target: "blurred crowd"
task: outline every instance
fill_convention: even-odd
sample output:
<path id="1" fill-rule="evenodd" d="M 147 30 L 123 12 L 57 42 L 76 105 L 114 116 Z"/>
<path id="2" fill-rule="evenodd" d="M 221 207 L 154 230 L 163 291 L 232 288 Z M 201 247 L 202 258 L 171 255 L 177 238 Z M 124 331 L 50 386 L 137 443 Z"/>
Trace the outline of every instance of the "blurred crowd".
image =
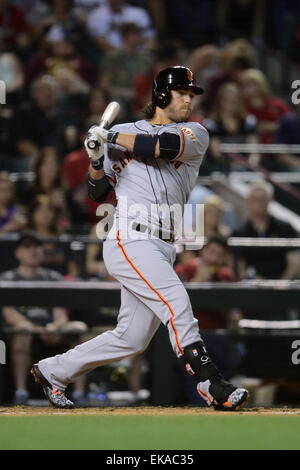
<path id="1" fill-rule="evenodd" d="M 285 22 L 291 15 L 291 2 L 274 2 L 266 20 L 267 1 L 187 1 L 183 5 L 178 1 L 134 0 L 0 0 L 0 78 L 6 85 L 6 103 L 0 106 L 1 179 L 0 218 L 0 234 L 31 228 L 46 236 L 56 235 L 63 232 L 76 233 L 88 233 L 97 219 L 95 215 L 96 204 L 88 199 L 84 187 L 88 160 L 82 144 L 88 128 L 98 120 L 109 101 L 116 100 L 121 104 L 120 122 L 141 119 L 144 106 L 150 101 L 153 75 L 167 65 L 183 64 L 190 65 L 206 93 L 196 99 L 192 119 L 201 123 L 209 130 L 211 138 L 206 158 L 201 170 L 201 175 L 209 175 L 213 171 L 229 172 L 233 169 L 246 169 L 250 165 L 259 165 L 272 170 L 297 171 L 300 165 L 298 156 L 280 155 L 269 158 L 252 153 L 241 163 L 230 158 L 220 150 L 220 143 L 299 143 L 299 111 L 279 97 L 274 96 L 264 73 L 256 68 L 255 52 L 251 40 L 258 39 L 276 48 L 275 32 L 269 34 L 270 23 Z M 226 36 L 226 28 L 247 39 Z M 298 28 L 290 26 L 296 41 Z M 13 184 L 11 174 L 17 174 L 17 184 Z M 21 176 L 29 172 L 32 176 L 29 181 Z M 47 205 L 47 211 L 38 210 Z"/>
<path id="2" fill-rule="evenodd" d="M 2 279 L 50 279 L 52 271 L 68 280 L 92 278 L 112 280 L 101 258 L 101 243 L 88 244 L 80 261 L 70 249 L 56 242 L 58 235 L 89 235 L 91 240 L 97 241 L 95 225 L 97 204 L 87 198 L 85 182 L 89 162 L 83 143 L 88 128 L 97 122 L 109 102 L 116 99 L 122 107 L 117 122 L 126 122 L 142 118 L 145 105 L 151 100 L 152 80 L 156 72 L 170 65 L 184 64 L 191 68 L 205 91 L 205 95 L 196 98 L 191 120 L 200 122 L 210 132 L 210 145 L 199 175 L 210 175 L 215 171 L 227 174 L 231 171 L 258 168 L 275 171 L 300 171 L 299 155 L 244 155 L 242 162 L 221 152 L 221 143 L 271 143 L 300 144 L 300 111 L 282 97 L 274 95 L 267 76 L 257 68 L 255 46 L 265 45 L 280 52 L 297 65 L 300 61 L 300 1 L 273 0 L 271 9 L 266 0 L 83 0 L 0 0 L 0 80 L 5 83 L 5 103 L 0 104 L 0 236 L 11 233 L 28 234 L 15 249 L 13 261 L 5 263 L 2 249 Z M 242 227 L 230 223 L 226 225 L 225 202 L 213 193 L 204 198 L 204 228 L 208 243 L 201 251 L 182 251 L 178 256 L 176 270 L 182 281 L 234 281 L 238 279 L 295 279 L 299 274 L 298 260 L 290 249 L 260 251 L 252 248 L 244 248 L 234 252 L 229 249 L 226 239 L 231 235 L 242 237 L 296 237 L 297 233 L 290 225 L 269 216 L 268 207 L 273 198 L 272 186 L 263 183 L 251 186 L 247 201 L 249 217 Z M 220 312 L 195 312 L 201 329 L 226 327 L 235 319 Z M 41 328 L 48 324 L 46 309 L 33 313 L 35 325 Z M 4 317 L 12 327 L 21 321 L 16 312 L 6 311 Z M 100 322 L 91 312 L 89 327 Z M 67 322 L 67 316 L 62 312 L 57 321 Z M 25 388 L 20 370 L 16 375 L 22 378 L 18 388 Z M 16 338 L 16 359 L 20 349 Z M 22 322 L 28 326 L 29 316 Z M 113 192 L 109 201 L 115 202 Z"/>
<path id="3" fill-rule="evenodd" d="M 114 99 L 122 105 L 117 122 L 126 122 L 143 118 L 143 109 L 151 99 L 153 75 L 168 65 L 187 64 L 194 72 L 205 93 L 196 98 L 191 119 L 199 122 L 209 130 L 210 144 L 200 171 L 201 176 L 251 169 L 293 172 L 300 171 L 299 155 L 268 155 L 259 154 L 229 155 L 221 151 L 222 143 L 277 143 L 300 144 L 300 115 L 298 107 L 273 93 L 268 78 L 256 65 L 255 44 L 262 43 L 284 52 L 281 24 L 286 26 L 285 34 L 291 36 L 295 42 L 291 59 L 297 62 L 298 22 L 288 20 L 297 11 L 300 2 L 274 1 L 267 13 L 267 2 L 254 0 L 186 1 L 126 0 L 0 0 L 0 79 L 6 84 L 6 103 L 0 105 L 0 236 L 30 231 L 45 241 L 40 266 L 45 269 L 52 269 L 69 279 L 87 278 L 110 279 L 101 258 L 101 243 L 86 245 L 82 258 L 66 245 L 54 242 L 61 235 L 86 235 L 96 243 L 97 204 L 88 198 L 85 180 L 89 162 L 83 143 L 88 128 L 96 123 L 109 102 Z M 225 201 L 208 192 L 197 199 L 197 189 L 191 200 L 205 203 L 205 236 L 222 236 L 225 240 L 232 234 L 243 236 L 274 236 L 276 230 L 289 231 L 290 236 L 297 236 L 293 228 L 272 227 L 275 223 L 268 214 L 268 205 L 274 195 L 262 186 L 249 195 L 249 224 L 240 228 L 233 214 L 229 222 Z M 256 259 L 250 249 L 237 251 L 226 259 L 237 280 L 247 277 L 276 278 L 294 278 L 297 269 L 290 269 L 288 256 L 283 253 L 284 261 L 274 269 L 267 269 L 268 260 Z M 17 258 L 5 258 L 8 251 L 2 244 L 2 271 L 17 267 Z M 116 203 L 113 190 L 107 202 Z M 186 280 L 203 277 L 187 275 Z M 185 255 L 198 257 L 197 251 Z"/>

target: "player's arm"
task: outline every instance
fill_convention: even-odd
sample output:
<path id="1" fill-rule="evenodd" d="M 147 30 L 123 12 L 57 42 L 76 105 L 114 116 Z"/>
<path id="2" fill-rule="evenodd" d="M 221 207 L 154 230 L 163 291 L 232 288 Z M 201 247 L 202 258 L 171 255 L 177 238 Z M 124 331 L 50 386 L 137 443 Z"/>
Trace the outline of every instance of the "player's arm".
<path id="1" fill-rule="evenodd" d="M 173 160 L 178 154 L 180 150 L 180 137 L 176 134 L 166 132 L 159 135 L 139 134 L 125 134 L 119 133 L 116 139 L 116 144 L 126 148 L 130 152 L 134 155 L 140 156 L 146 158 L 163 158 Z"/>
<path id="2" fill-rule="evenodd" d="M 112 130 L 108 131 L 95 125 L 93 131 L 98 137 L 106 142 L 119 145 L 127 150 L 135 156 L 147 158 L 151 159 L 156 158 L 161 158 L 170 160 L 179 159 L 183 161 L 199 160 L 206 152 L 209 141 L 209 136 L 207 130 L 199 124 L 190 122 L 186 124 L 189 127 L 177 127 L 175 132 L 164 132 L 158 135 L 140 134 L 128 134 Z"/>
<path id="3" fill-rule="evenodd" d="M 120 133 L 116 133 L 115 139 L 115 143 L 126 148 L 130 152 L 134 155 L 146 158 L 160 158 L 170 160 L 180 159 L 182 161 L 198 161 L 206 152 L 209 141 L 209 136 L 207 131 L 204 127 L 197 123 L 188 123 L 188 127 L 176 128 L 175 132 L 164 132 L 158 135 L 140 134 L 133 135 Z"/>
<path id="4" fill-rule="evenodd" d="M 178 134 L 165 132 L 159 135 L 139 134 L 130 134 L 117 132 L 112 130 L 108 131 L 95 125 L 91 130 L 97 135 L 98 139 L 102 139 L 111 144 L 116 144 L 124 148 L 132 154 L 137 156 L 151 159 L 156 158 L 163 158 L 173 160 L 179 154 L 181 145 L 180 137 Z"/>
<path id="5" fill-rule="evenodd" d="M 88 133 L 87 137 L 84 143 L 86 150 L 90 159 L 90 164 L 86 179 L 87 183 L 88 192 L 88 196 L 93 200 L 100 203 L 105 201 L 105 200 L 112 189 L 112 187 L 106 175 L 105 175 L 103 166 L 104 162 L 104 143 L 103 139 L 99 140 L 97 135 L 93 135 L 93 128 Z M 88 145 L 88 139 L 98 140 L 99 145 L 97 145 L 94 149 L 90 149 Z"/>
<path id="6" fill-rule="evenodd" d="M 104 169 L 96 170 L 90 165 L 86 180 L 87 181 L 88 195 L 94 201 L 99 203 L 104 202 L 107 197 L 112 190 L 113 189 L 107 177 L 104 173 Z"/>

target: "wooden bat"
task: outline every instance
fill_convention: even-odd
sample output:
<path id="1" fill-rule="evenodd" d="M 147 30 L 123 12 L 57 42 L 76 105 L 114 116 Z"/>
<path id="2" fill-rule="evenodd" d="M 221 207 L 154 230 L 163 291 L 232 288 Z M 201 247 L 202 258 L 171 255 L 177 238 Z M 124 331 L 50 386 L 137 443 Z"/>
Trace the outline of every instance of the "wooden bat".
<path id="1" fill-rule="evenodd" d="M 108 128 L 112 123 L 115 119 L 120 109 L 120 104 L 114 101 L 109 103 L 101 117 L 99 124 L 99 127 L 106 128 Z M 94 150 L 99 144 L 98 140 L 92 139 L 88 139 L 87 144 L 88 148 L 92 150 Z"/>

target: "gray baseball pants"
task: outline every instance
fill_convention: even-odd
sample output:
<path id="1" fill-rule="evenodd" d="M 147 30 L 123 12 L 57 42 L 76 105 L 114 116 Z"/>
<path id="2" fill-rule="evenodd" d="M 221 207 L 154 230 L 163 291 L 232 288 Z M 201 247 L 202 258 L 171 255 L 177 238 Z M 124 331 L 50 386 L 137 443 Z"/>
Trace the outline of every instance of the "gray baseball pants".
<path id="1" fill-rule="evenodd" d="M 186 346 L 201 340 L 197 321 L 193 315 L 189 297 L 185 288 L 173 269 L 176 253 L 175 246 L 159 239 L 141 240 L 123 239 L 119 230 L 116 239 L 108 239 L 104 242 L 103 253 L 105 264 L 108 270 L 121 284 L 121 304 L 116 329 L 105 332 L 86 342 L 64 353 L 40 361 L 38 365 L 45 378 L 59 389 L 64 390 L 68 384 L 97 367 L 105 365 L 139 353 L 146 349 L 161 322 L 167 326 L 172 347 L 178 358 L 182 355 Z"/>

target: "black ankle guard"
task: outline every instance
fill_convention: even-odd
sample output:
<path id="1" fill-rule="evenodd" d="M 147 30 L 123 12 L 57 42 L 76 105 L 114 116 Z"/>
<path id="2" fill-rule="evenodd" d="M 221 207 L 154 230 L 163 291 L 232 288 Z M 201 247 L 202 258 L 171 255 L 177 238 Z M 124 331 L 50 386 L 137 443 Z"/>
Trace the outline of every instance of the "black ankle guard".
<path id="1" fill-rule="evenodd" d="M 204 345 L 202 341 L 199 341 L 188 346 L 184 349 L 184 353 L 181 357 L 185 364 L 187 372 L 194 376 L 197 382 L 203 382 L 208 379 L 218 374 L 218 370 L 210 358 Z"/>

